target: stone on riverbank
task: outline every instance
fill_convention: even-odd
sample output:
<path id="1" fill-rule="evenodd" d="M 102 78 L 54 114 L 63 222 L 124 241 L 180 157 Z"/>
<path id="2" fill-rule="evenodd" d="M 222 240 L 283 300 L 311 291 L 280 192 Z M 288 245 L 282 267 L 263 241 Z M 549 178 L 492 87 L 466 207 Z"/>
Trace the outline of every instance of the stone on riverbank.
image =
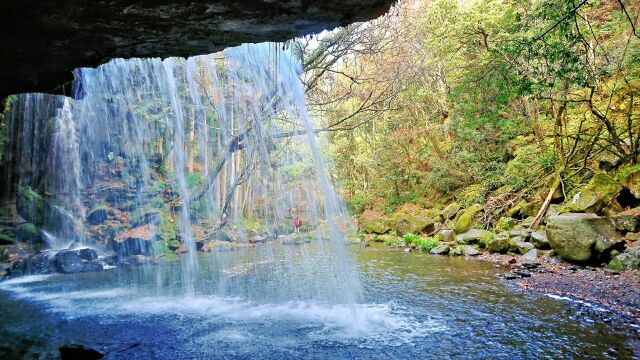
<path id="1" fill-rule="evenodd" d="M 523 255 L 521 259 L 524 261 L 531 262 L 536 261 L 538 256 L 538 250 L 536 249 L 531 249 L 528 251 Z"/>
<path id="2" fill-rule="evenodd" d="M 527 242 L 525 242 L 523 238 L 522 238 L 518 236 L 511 238 L 509 241 L 509 251 L 512 252 L 517 253 L 522 255 L 535 248 L 534 244 Z"/>
<path id="3" fill-rule="evenodd" d="M 384 215 L 380 212 L 371 210 L 368 210 L 363 213 L 361 217 L 361 221 L 363 228 L 366 233 L 381 234 L 387 233 L 390 229 L 389 225 L 387 224 L 387 220 Z"/>
<path id="4" fill-rule="evenodd" d="M 550 218 L 546 229 L 549 243 L 553 250 L 564 259 L 571 261 L 585 262 L 586 261 L 604 260 L 606 261 L 610 251 L 622 247 L 624 242 L 620 236 L 607 218 L 601 217 L 594 214 L 575 213 L 571 214 L 564 214 L 556 216 Z"/>
<path id="5" fill-rule="evenodd" d="M 620 254 L 615 257 L 609 262 L 608 267 L 610 269 L 621 271 L 627 270 L 640 269 L 640 249 L 634 248 L 630 250 Z"/>
<path id="6" fill-rule="evenodd" d="M 476 256 L 480 254 L 480 251 L 473 247 L 474 246 L 466 245 L 460 245 L 453 248 L 449 250 L 449 255 L 456 256 L 461 256 L 463 255 L 468 257 L 471 256 Z"/>
<path id="7" fill-rule="evenodd" d="M 440 217 L 437 211 L 433 210 L 428 210 L 422 209 L 416 206 L 407 204 L 400 208 L 397 212 L 393 214 L 392 218 L 395 225 L 395 229 L 399 235 L 410 234 L 430 233 L 434 231 L 436 222 L 440 221 Z"/>
<path id="8" fill-rule="evenodd" d="M 506 237 L 502 236 L 498 236 L 487 243 L 486 246 L 489 251 L 493 253 L 500 253 L 504 254 L 508 252 L 510 247 L 510 239 Z"/>
<path id="9" fill-rule="evenodd" d="M 464 233 L 468 231 L 473 227 L 478 225 L 476 217 L 483 210 L 483 206 L 479 204 L 474 204 L 467 208 L 466 208 L 458 218 L 454 226 L 454 231 L 459 234 Z"/>
<path id="10" fill-rule="evenodd" d="M 446 245 L 440 245 L 430 250 L 430 253 L 436 255 L 445 255 L 449 253 L 450 249 L 450 247 Z"/>
<path id="11" fill-rule="evenodd" d="M 537 249 L 543 250 L 547 250 L 550 249 L 549 241 L 545 232 L 537 231 L 535 231 L 531 233 L 531 240 L 534 245 Z"/>
<path id="12" fill-rule="evenodd" d="M 460 244 L 475 244 L 480 242 L 483 238 L 494 234 L 489 231 L 481 229 L 472 229 L 464 233 L 457 235 L 455 238 L 456 242 Z"/>

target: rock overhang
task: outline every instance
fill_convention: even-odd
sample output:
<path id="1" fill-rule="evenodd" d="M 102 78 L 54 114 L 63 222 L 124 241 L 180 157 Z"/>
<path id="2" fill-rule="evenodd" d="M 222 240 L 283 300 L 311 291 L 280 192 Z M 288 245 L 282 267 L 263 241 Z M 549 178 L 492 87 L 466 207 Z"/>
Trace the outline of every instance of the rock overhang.
<path id="1" fill-rule="evenodd" d="M 68 86 L 73 79 L 73 70 L 82 67 L 95 67 L 114 58 L 190 56 L 210 53 L 241 44 L 269 41 L 285 41 L 292 38 L 359 21 L 365 21 L 384 14 L 394 1 L 390 0 L 212 0 L 205 1 L 161 0 L 99 0 L 90 2 L 77 0 L 7 0 L 0 8 L 0 50 L 0 98 L 13 94 L 27 92 L 69 93 Z"/>

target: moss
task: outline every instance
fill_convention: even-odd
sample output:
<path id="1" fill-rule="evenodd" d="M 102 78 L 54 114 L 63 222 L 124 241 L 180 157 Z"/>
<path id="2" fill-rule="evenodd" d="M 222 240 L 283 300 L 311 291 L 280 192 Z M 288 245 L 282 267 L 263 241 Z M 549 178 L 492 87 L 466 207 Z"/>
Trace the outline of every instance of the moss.
<path id="1" fill-rule="evenodd" d="M 595 213 L 601 211 L 622 189 L 621 184 L 615 179 L 604 173 L 596 173 L 585 187 L 576 190 L 568 203 L 563 204 L 560 212 L 582 212 Z"/>
<path id="2" fill-rule="evenodd" d="M 509 217 L 501 217 L 498 221 L 495 227 L 498 230 L 510 230 L 515 226 L 515 222 L 513 218 Z"/>
<path id="3" fill-rule="evenodd" d="M 478 225 L 477 221 L 476 216 L 479 212 L 483 210 L 483 206 L 479 204 L 475 204 L 464 210 L 458 218 L 456 222 L 454 227 L 454 231 L 459 234 L 464 233 L 474 227 Z"/>
<path id="4" fill-rule="evenodd" d="M 489 243 L 497 238 L 497 235 L 494 233 L 489 232 L 491 233 L 487 233 L 480 236 L 478 244 L 481 246 L 479 247 L 487 248 Z"/>
<path id="5" fill-rule="evenodd" d="M 19 214 L 28 221 L 40 226 L 44 224 L 47 216 L 48 209 L 48 205 L 45 199 L 31 188 L 32 187 L 19 187 L 18 192 L 18 197 L 17 202 Z"/>
<path id="6" fill-rule="evenodd" d="M 388 219 L 381 213 L 376 211 L 368 210 L 361 215 L 360 221 L 362 225 L 365 232 L 369 233 L 382 234 L 386 233 L 391 230 L 388 224 L 387 225 Z"/>

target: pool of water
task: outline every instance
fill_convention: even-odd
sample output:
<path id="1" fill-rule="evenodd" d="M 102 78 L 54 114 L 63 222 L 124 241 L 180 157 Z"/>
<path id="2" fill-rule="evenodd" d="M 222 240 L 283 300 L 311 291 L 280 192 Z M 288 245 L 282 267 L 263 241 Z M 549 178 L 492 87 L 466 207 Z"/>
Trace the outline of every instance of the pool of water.
<path id="1" fill-rule="evenodd" d="M 74 275 L 32 276 L 5 280 L 0 285 L 0 358 L 57 358 L 59 345 L 75 343 L 94 347 L 114 359 L 238 358 L 255 359 L 319 358 L 323 359 L 472 358 L 516 359 L 524 358 L 632 358 L 640 356 L 640 343 L 637 330 L 601 321 L 597 307 L 587 312 L 565 301 L 516 292 L 500 282 L 492 265 L 478 261 L 421 254 L 408 254 L 380 247 L 350 248 L 360 287 L 351 282 L 339 262 L 313 244 L 300 246 L 254 247 L 200 256 L 196 291 L 186 296 L 181 287 L 180 261 L 165 261 L 158 265 Z M 356 302 L 343 301 L 355 295 Z"/>

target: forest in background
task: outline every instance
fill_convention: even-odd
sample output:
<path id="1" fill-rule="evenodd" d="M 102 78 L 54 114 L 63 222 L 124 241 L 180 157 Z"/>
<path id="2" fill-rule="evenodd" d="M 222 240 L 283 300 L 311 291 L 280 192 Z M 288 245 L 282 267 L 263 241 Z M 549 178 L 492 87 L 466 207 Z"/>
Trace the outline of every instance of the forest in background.
<path id="1" fill-rule="evenodd" d="M 519 213 L 534 216 L 537 226 L 551 204 L 559 204 L 588 183 L 595 173 L 606 172 L 619 180 L 638 169 L 640 138 L 639 102 L 640 36 L 637 30 L 640 5 L 637 1 L 468 1 L 439 0 L 399 3 L 390 13 L 375 21 L 348 26 L 315 38 L 302 39 L 293 44 L 302 59 L 309 106 L 319 122 L 317 131 L 329 133 L 331 156 L 335 165 L 335 177 L 351 210 L 357 214 L 369 210 L 389 214 L 405 204 L 441 208 L 454 201 L 465 207 L 480 202 L 486 211 L 481 220 L 487 227 L 495 225 L 502 215 Z"/>

